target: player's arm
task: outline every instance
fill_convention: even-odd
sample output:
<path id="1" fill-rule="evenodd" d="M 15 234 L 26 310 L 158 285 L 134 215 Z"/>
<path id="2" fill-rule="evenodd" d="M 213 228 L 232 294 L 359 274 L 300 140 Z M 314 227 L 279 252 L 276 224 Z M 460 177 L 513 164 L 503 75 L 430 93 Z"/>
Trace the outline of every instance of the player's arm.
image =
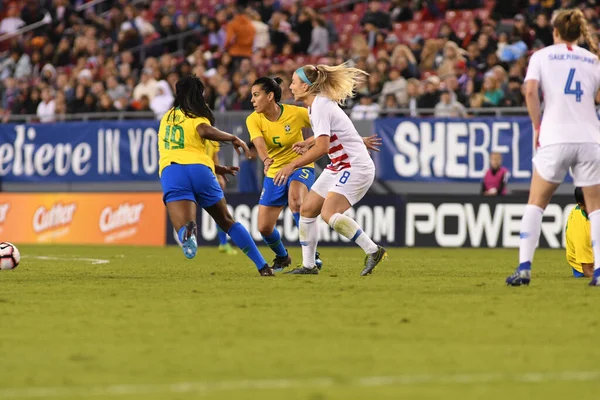
<path id="1" fill-rule="evenodd" d="M 219 142 L 231 142 L 235 149 L 238 154 L 240 154 L 240 149 L 244 151 L 246 157 L 250 159 L 251 157 L 249 150 L 245 142 L 233 135 L 226 132 L 220 130 L 207 124 L 200 124 L 197 128 L 197 132 L 202 138 Z"/>
<path id="2" fill-rule="evenodd" d="M 330 136 L 326 135 L 319 135 L 314 141 L 314 145 L 300 157 L 292 161 L 282 169 L 278 171 L 273 180 L 276 185 L 283 185 L 294 171 L 295 170 L 305 165 L 312 163 L 316 161 L 329 152 Z"/>
<path id="3" fill-rule="evenodd" d="M 268 156 L 268 152 L 266 142 L 262 136 L 260 137 L 255 137 L 252 141 L 262 162 L 264 166 L 264 173 L 266 174 L 270 166 L 273 164 L 274 160 Z"/>
<path id="4" fill-rule="evenodd" d="M 539 132 L 541 124 L 541 107 L 539 93 L 539 83 L 541 80 L 541 69 L 539 53 L 534 53 L 530 61 L 525 79 L 525 96 L 528 112 L 534 128 L 534 141 L 536 148 L 539 144 Z"/>

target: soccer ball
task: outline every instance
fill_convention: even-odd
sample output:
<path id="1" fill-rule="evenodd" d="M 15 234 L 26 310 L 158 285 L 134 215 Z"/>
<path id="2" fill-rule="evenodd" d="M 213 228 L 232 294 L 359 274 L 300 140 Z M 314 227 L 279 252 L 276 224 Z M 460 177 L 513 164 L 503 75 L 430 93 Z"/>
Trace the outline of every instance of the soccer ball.
<path id="1" fill-rule="evenodd" d="M 16 268 L 19 264 L 20 260 L 20 253 L 16 246 L 8 242 L 0 242 L 0 270 L 8 270 Z"/>

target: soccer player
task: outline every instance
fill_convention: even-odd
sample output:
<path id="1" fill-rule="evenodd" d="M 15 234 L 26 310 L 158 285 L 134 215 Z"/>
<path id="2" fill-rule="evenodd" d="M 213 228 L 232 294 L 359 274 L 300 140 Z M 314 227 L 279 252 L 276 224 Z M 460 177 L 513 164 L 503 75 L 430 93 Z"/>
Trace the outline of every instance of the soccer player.
<path id="1" fill-rule="evenodd" d="M 159 130 L 159 172 L 163 195 L 169 217 L 178 234 L 185 257 L 191 260 L 197 253 L 197 234 L 196 217 L 197 205 L 205 209 L 221 229 L 228 233 L 234 242 L 255 264 L 261 276 L 274 276 L 273 272 L 260 253 L 248 231 L 229 214 L 222 190 L 215 175 L 235 174 L 239 168 L 215 165 L 213 160 L 206 154 L 205 143 L 209 140 L 220 142 L 230 142 L 238 153 L 242 150 L 249 156 L 249 150 L 245 143 L 235 136 L 214 128 L 214 117 L 203 96 L 204 86 L 199 78 L 192 75 L 181 78 L 176 85 L 176 94 L 173 106 L 161 119 Z"/>
<path id="2" fill-rule="evenodd" d="M 364 143 L 349 117 L 338 105 L 344 103 L 347 98 L 353 96 L 356 84 L 368 75 L 363 71 L 343 64 L 335 66 L 318 65 L 301 67 L 294 72 L 290 88 L 296 100 L 302 100 L 307 107 L 315 139 L 312 147 L 301 156 L 295 159 L 277 172 L 274 179 L 275 185 L 285 185 L 297 168 L 315 161 L 328 153 L 331 162 L 316 181 L 302 204 L 300 214 L 300 242 L 302 247 L 303 265 L 289 272 L 293 274 L 318 274 L 314 254 L 318 241 L 317 217 L 320 215 L 335 231 L 359 245 L 367 255 L 361 275 L 369 275 L 387 255 L 386 250 L 372 241 L 354 220 L 342 214 L 363 198 L 374 181 L 375 173 L 375 166 Z"/>
<path id="3" fill-rule="evenodd" d="M 595 108 L 595 98 L 600 86 L 600 67 L 597 44 L 591 37 L 584 15 L 579 9 L 559 11 L 553 22 L 554 45 L 538 50 L 531 58 L 525 79 L 527 106 L 534 128 L 534 139 L 539 147 L 533 161 L 534 168 L 528 202 L 521 223 L 519 265 L 514 273 L 506 279 L 506 283 L 513 286 L 528 285 L 531 279 L 531 267 L 536 246 L 540 235 L 543 212 L 570 167 L 576 187 L 582 187 L 591 228 L 591 240 L 594 257 L 594 273 L 590 286 L 600 286 L 600 125 Z M 545 108 L 543 119 L 541 115 L 539 92 L 540 85 L 544 92 Z M 593 53 L 576 45 L 580 35 L 584 37 Z"/>
<path id="4" fill-rule="evenodd" d="M 594 265 L 594 257 L 590 234 L 590 223 L 586 210 L 584 197 L 582 188 L 576 187 L 574 193 L 577 205 L 570 213 L 565 229 L 566 243 L 566 257 L 568 262 L 572 267 L 574 277 L 593 277 Z"/>
<path id="5" fill-rule="evenodd" d="M 314 165 L 312 161 L 297 166 L 290 176 L 285 185 L 275 185 L 273 179 L 280 170 L 301 156 L 298 152 L 303 152 L 312 140 L 310 139 L 295 151 L 294 146 L 304 142 L 302 129 L 311 127 L 307 108 L 280 103 L 282 91 L 280 85 L 283 80 L 279 78 L 261 77 L 253 83 L 251 91 L 251 100 L 255 110 L 247 119 L 246 123 L 251 139 L 264 165 L 265 176 L 259 203 L 258 228 L 265 242 L 276 254 L 272 267 L 276 271 L 280 271 L 291 264 L 291 259 L 281 240 L 281 236 L 275 225 L 284 206 L 288 205 L 298 226 L 300 218 L 300 206 L 315 181 Z M 361 140 L 367 148 L 377 151 L 381 141 L 376 135 Z M 318 252 L 315 252 L 315 265 L 320 269 L 322 265 Z"/>
<path id="6" fill-rule="evenodd" d="M 217 226 L 217 231 L 219 242 L 218 250 L 226 254 L 231 255 L 237 255 L 237 251 L 232 247 L 228 240 L 228 235 L 222 229 Z M 212 159 L 215 165 L 219 165 L 218 153 L 220 148 L 218 143 L 211 141 L 205 141 L 205 147 L 207 155 Z M 217 179 L 222 190 L 224 190 L 226 181 L 223 175 L 217 175 Z"/>

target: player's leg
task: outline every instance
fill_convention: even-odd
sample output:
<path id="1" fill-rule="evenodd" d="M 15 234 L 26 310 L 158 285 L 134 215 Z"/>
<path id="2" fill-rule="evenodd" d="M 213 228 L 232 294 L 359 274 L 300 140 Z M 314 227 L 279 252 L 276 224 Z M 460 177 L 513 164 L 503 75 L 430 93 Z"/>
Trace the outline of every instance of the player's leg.
<path id="1" fill-rule="evenodd" d="M 206 210 L 215 221 L 220 228 L 229 234 L 235 244 L 242 249 L 244 253 L 254 262 L 261 275 L 273 275 L 272 271 L 258 250 L 249 232 L 239 223 L 234 220 L 228 211 L 223 192 L 217 181 L 216 177 L 210 168 L 202 165 L 199 165 L 190 171 L 190 176 L 193 176 L 194 190 L 197 204 Z"/>
<path id="2" fill-rule="evenodd" d="M 217 234 L 219 242 L 218 250 L 229 255 L 237 255 L 237 250 L 234 249 L 229 242 L 227 233 L 222 230 L 221 228 L 217 227 Z M 224 191 L 225 187 L 225 181 L 223 177 L 217 174 L 217 179 L 222 190 Z"/>
<path id="3" fill-rule="evenodd" d="M 277 271 L 280 271 L 291 264 L 291 259 L 281 240 L 281 236 L 276 227 L 276 223 L 283 208 L 287 203 L 287 199 L 286 186 L 278 186 L 274 184 L 273 179 L 269 177 L 265 177 L 263 181 L 263 189 L 259 200 L 258 229 L 262 236 L 264 241 L 274 252 L 276 256 L 273 262 L 272 268 Z"/>
<path id="4" fill-rule="evenodd" d="M 196 204 L 194 201 L 186 200 L 178 200 L 176 201 L 171 201 L 166 203 L 167 210 L 171 223 L 176 231 L 185 256 L 190 259 L 194 257 L 197 251 L 197 244 L 196 209 Z"/>
<path id="5" fill-rule="evenodd" d="M 591 239 L 594 256 L 594 269 L 592 281 L 590 283 L 591 286 L 600 286 L 600 145 L 579 145 L 579 161 L 572 169 L 575 186 L 581 186 L 584 194 L 586 210 L 590 221 Z"/>
<path id="6" fill-rule="evenodd" d="M 315 256 L 318 243 L 318 217 L 330 187 L 335 183 L 335 175 L 326 169 L 318 178 L 302 202 L 300 209 L 299 237 L 302 250 L 303 261 L 301 266 L 288 273 L 293 274 L 318 274 L 318 268 L 316 268 L 316 258 Z"/>
<path id="7" fill-rule="evenodd" d="M 571 155 L 569 146 L 553 145 L 539 150 L 533 161 L 534 167 L 528 202 L 525 208 L 521 222 L 519 252 L 519 265 L 514 273 L 506 279 L 506 283 L 513 286 L 528 285 L 531 278 L 531 267 L 536 247 L 540 236 L 543 213 L 554 193 L 564 178 L 569 168 Z"/>
<path id="8" fill-rule="evenodd" d="M 299 230 L 300 214 L 300 208 L 304 200 L 315 181 L 314 168 L 302 168 L 295 171 L 287 182 L 288 192 L 288 205 Z M 318 269 L 320 270 L 323 264 L 318 251 L 315 251 L 315 262 Z"/>
<path id="9" fill-rule="evenodd" d="M 373 272 L 373 271 L 380 262 L 387 258 L 387 251 L 382 247 L 373 242 L 371 238 L 364 232 L 356 221 L 344 214 L 350 207 L 362 199 L 372 184 L 374 177 L 374 170 L 366 172 L 354 170 L 347 170 L 340 174 L 337 183 L 331 189 L 323 205 L 321 215 L 324 221 L 328 223 L 330 227 L 343 236 L 359 245 L 365 252 L 367 256 L 365 260 L 364 268 L 361 275 L 367 275 Z"/>
<path id="10" fill-rule="evenodd" d="M 291 264 L 292 261 L 287 250 L 283 244 L 280 233 L 276 227 L 277 220 L 283 208 L 282 206 L 271 206 L 259 205 L 258 218 L 258 229 L 261 234 L 264 241 L 271 249 L 275 254 L 272 267 L 275 272 L 279 272 Z"/>
<path id="11" fill-rule="evenodd" d="M 227 209 L 227 205 L 223 196 L 217 203 L 204 208 L 213 218 L 219 227 L 228 233 L 232 240 L 243 252 L 247 256 L 254 262 L 261 275 L 266 276 L 273 276 L 272 268 L 270 268 L 255 244 L 250 234 L 243 225 L 235 221 Z"/>
<path id="12" fill-rule="evenodd" d="M 185 256 L 190 259 L 194 257 L 197 251 L 197 241 L 196 236 L 197 232 L 196 223 L 196 206 L 195 197 L 192 184 L 189 179 L 188 172 L 188 166 L 176 164 L 168 165 L 162 172 L 160 180 L 163 192 L 163 200 L 166 205 L 169 217 L 176 231 Z"/>

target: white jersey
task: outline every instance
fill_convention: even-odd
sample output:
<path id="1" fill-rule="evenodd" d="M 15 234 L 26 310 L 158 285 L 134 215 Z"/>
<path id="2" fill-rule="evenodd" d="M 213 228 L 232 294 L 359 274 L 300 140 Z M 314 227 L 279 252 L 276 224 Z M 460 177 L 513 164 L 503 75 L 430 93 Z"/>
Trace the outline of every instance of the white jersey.
<path id="1" fill-rule="evenodd" d="M 580 47 L 563 44 L 557 44 L 542 49 L 534 53 L 530 61 L 525 81 L 532 80 L 539 81 L 543 92 L 545 105 L 540 132 L 540 146 L 544 146 L 561 143 L 600 143 L 600 125 L 595 107 L 595 97 L 600 87 L 600 68 L 598 57 L 592 53 Z"/>
<path id="2" fill-rule="evenodd" d="M 362 139 L 348 116 L 334 101 L 322 96 L 316 96 L 309 110 L 309 116 L 315 139 L 320 136 L 325 135 L 330 137 L 330 143 L 328 155 L 331 161 L 326 169 L 336 172 L 353 167 L 354 168 L 374 168 L 374 164 Z"/>

